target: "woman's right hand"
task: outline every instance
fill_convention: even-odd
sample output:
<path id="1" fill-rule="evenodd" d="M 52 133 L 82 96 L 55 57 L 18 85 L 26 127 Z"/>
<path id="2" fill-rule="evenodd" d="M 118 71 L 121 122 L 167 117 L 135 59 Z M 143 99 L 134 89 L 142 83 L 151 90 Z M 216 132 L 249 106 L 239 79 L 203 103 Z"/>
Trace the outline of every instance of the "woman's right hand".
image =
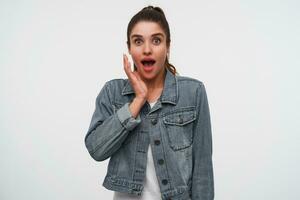
<path id="1" fill-rule="evenodd" d="M 126 75 L 127 75 L 131 85 L 133 88 L 135 92 L 135 97 L 141 100 L 146 101 L 148 93 L 148 90 L 146 85 L 142 79 L 141 78 L 137 71 L 132 71 L 130 62 L 125 54 L 123 54 L 123 60 L 124 68 Z"/>
<path id="2" fill-rule="evenodd" d="M 133 88 L 135 92 L 135 97 L 131 103 L 130 104 L 129 108 L 132 116 L 135 118 L 137 117 L 140 111 L 140 110 L 145 103 L 147 99 L 148 91 L 146 84 L 141 79 L 137 71 L 131 71 L 131 65 L 126 55 L 124 54 L 123 53 L 124 70 L 127 75 L 131 85 Z"/>

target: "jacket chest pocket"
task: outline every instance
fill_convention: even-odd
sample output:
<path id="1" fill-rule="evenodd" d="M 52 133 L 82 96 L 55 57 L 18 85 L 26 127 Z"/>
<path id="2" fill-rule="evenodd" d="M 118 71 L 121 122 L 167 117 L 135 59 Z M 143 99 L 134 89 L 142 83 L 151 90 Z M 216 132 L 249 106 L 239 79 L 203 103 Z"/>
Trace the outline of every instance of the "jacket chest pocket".
<path id="1" fill-rule="evenodd" d="M 183 149 L 188 147 L 191 146 L 192 142 L 193 128 L 193 123 L 196 118 L 196 113 L 194 107 L 190 107 L 192 108 L 179 110 L 170 114 L 168 114 L 164 117 L 163 118 L 163 122 L 166 128 L 170 146 L 175 151 Z"/>

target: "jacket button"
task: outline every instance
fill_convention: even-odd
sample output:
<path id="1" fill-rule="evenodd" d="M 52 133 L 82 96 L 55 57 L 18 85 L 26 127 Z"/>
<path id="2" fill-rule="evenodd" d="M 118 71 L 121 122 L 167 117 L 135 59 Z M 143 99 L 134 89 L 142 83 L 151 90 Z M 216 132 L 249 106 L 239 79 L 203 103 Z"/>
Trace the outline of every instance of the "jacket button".
<path id="1" fill-rule="evenodd" d="M 155 145 L 160 145 L 160 140 L 156 140 L 154 141 Z"/>
<path id="2" fill-rule="evenodd" d="M 183 119 L 180 117 L 178 121 L 181 125 L 183 123 Z"/>
<path id="3" fill-rule="evenodd" d="M 154 126 L 157 122 L 157 119 L 155 118 L 153 119 L 151 119 L 151 122 Z"/>
<path id="4" fill-rule="evenodd" d="M 167 185 L 168 184 L 168 180 L 164 179 L 163 178 L 162 183 L 163 185 Z"/>
<path id="5" fill-rule="evenodd" d="M 164 164 L 164 160 L 163 159 L 159 159 L 158 162 L 161 166 L 162 165 Z"/>

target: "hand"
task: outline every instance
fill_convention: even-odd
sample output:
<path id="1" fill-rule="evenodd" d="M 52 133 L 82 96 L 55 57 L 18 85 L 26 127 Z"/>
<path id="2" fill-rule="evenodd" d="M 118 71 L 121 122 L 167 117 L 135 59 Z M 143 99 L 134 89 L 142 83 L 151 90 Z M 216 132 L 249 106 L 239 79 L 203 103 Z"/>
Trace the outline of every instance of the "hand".
<path id="1" fill-rule="evenodd" d="M 136 98 L 141 99 L 139 100 L 145 101 L 147 98 L 148 94 L 148 90 L 146 85 L 142 79 L 141 81 L 141 78 L 138 72 L 136 71 L 132 71 L 131 68 L 131 64 L 126 55 L 124 53 L 123 56 L 123 63 L 125 72 L 129 80 L 131 85 L 133 88 L 135 92 Z"/>

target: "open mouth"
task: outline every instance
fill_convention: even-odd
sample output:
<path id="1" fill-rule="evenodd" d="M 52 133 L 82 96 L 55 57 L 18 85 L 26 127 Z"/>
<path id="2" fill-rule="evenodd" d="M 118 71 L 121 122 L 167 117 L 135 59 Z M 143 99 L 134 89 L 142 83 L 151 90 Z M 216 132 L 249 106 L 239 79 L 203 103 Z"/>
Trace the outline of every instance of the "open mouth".
<path id="1" fill-rule="evenodd" d="M 152 59 L 145 59 L 140 62 L 145 66 L 153 66 L 154 65 L 156 61 Z"/>

